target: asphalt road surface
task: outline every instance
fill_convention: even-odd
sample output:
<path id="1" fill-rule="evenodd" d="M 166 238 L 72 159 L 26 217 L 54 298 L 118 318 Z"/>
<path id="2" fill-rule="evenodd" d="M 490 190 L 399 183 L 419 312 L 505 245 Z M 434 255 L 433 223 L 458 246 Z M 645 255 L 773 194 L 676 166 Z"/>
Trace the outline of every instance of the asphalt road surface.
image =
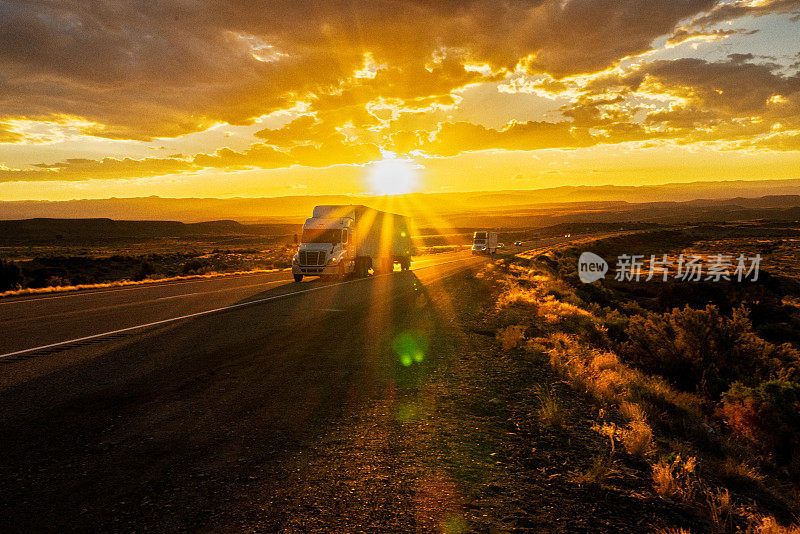
<path id="1" fill-rule="evenodd" d="M 293 283 L 288 271 L 4 299 L 0 303 L 0 531 L 175 531 L 204 529 L 215 508 L 291 452 L 348 410 L 359 410 L 390 381 L 399 377 L 396 340 L 405 331 L 420 327 L 428 310 L 427 290 L 442 279 L 463 270 L 480 268 L 487 260 L 464 252 L 422 257 L 412 265 L 412 271 L 338 282 L 315 280 Z"/>
<path id="2" fill-rule="evenodd" d="M 201 528 L 204 512 L 220 499 L 218 476 L 214 488 L 204 488 L 202 472 L 223 471 L 228 487 L 234 487 L 258 465 L 275 461 L 344 410 L 353 409 L 375 392 L 387 371 L 385 357 L 392 336 L 415 319 L 410 308 L 428 285 L 457 271 L 480 265 L 486 260 L 461 253 L 424 257 L 409 271 L 343 282 L 309 281 L 298 284 L 290 281 L 291 273 L 279 272 L 0 300 L 0 427 L 3 435 L 0 452 L 0 531 L 133 529 L 176 530 Z"/>

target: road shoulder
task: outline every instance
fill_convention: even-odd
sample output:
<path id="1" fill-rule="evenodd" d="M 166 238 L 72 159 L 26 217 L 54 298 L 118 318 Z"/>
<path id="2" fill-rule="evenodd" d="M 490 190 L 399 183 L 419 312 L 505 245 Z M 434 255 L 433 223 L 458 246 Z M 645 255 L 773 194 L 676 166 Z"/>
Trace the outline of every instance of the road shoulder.
<path id="1" fill-rule="evenodd" d="M 214 518 L 215 527 L 249 531 L 324 532 L 337 531 L 396 532 L 404 531 L 481 532 L 639 532 L 674 526 L 702 530 L 702 523 L 687 510 L 666 504 L 653 490 L 650 467 L 644 462 L 628 455 L 617 458 L 601 483 L 587 480 L 595 462 L 609 453 L 609 442 L 591 428 L 598 408 L 565 385 L 540 361 L 500 350 L 493 331 L 486 326 L 486 310 L 492 306 L 486 285 L 471 272 L 463 272 L 428 287 L 428 297 L 437 314 L 428 356 L 435 363 L 412 377 L 399 375 L 367 409 L 342 420 L 312 444 L 299 450 L 273 473 L 258 499 L 251 493 L 220 511 Z M 562 424 L 544 424 L 539 413 L 545 397 L 560 405 Z"/>

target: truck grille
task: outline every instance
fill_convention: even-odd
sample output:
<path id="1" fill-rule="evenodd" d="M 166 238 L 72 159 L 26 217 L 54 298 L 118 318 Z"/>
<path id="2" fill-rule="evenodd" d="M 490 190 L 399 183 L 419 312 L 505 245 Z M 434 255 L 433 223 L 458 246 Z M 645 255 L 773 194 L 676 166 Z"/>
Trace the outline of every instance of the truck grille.
<path id="1" fill-rule="evenodd" d="M 326 257 L 326 253 L 323 251 L 301 251 L 299 254 L 299 262 L 301 266 L 321 266 L 325 265 Z"/>

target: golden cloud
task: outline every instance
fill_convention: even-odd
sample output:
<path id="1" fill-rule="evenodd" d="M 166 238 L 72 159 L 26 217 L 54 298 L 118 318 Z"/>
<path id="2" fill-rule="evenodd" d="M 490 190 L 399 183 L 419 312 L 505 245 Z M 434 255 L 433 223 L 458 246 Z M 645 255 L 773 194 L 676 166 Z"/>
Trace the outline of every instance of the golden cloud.
<path id="1" fill-rule="evenodd" d="M 440 156 L 452 156 L 462 152 L 493 149 L 514 150 L 532 150 L 548 148 L 572 148 L 590 146 L 597 142 L 585 128 L 579 128 L 568 122 L 553 123 L 539 122 L 512 123 L 500 130 L 463 122 L 456 123 L 442 123 L 433 140 L 422 143 L 418 148 L 430 154 Z"/>
<path id="2" fill-rule="evenodd" d="M 770 63 L 756 64 L 751 54 L 731 55 L 728 61 L 712 62 L 692 58 L 642 63 L 624 71 L 617 67 L 623 59 L 649 51 L 655 38 L 667 36 L 673 44 L 692 38 L 715 39 L 744 31 L 712 28 L 718 22 L 771 13 L 796 13 L 800 2 L 785 0 L 744 1 L 684 0 L 680 2 L 516 0 L 506 2 L 405 0 L 383 3 L 366 1 L 301 3 L 284 0 L 256 4 L 242 0 L 187 3 L 177 0 L 140 4 L 100 3 L 90 8 L 79 2 L 5 2 L 0 20 L 0 143 L 22 142 L 24 135 L 1 124 L 19 118 L 77 117 L 76 131 L 107 138 L 147 140 L 199 131 L 219 123 L 250 124 L 267 113 L 305 103 L 304 114 L 282 128 L 258 130 L 258 142 L 239 152 L 225 147 L 187 157 L 131 159 L 77 159 L 25 169 L 0 169 L 0 181 L 132 178 L 195 171 L 206 168 L 232 169 L 361 164 L 381 158 L 381 147 L 403 153 L 417 150 L 436 157 L 487 149 L 518 150 L 583 147 L 603 143 L 673 139 L 677 142 L 753 139 L 747 148 L 795 147 L 792 131 L 800 129 L 800 79 Z M 514 122 L 495 128 L 451 118 L 465 87 L 476 83 L 499 84 L 499 92 L 528 92 L 559 96 L 559 102 L 570 101 L 553 121 Z M 127 26 L 136 20 L 136 32 Z"/>
<path id="3" fill-rule="evenodd" d="M 365 104 L 381 96 L 411 102 L 432 99 L 446 102 L 453 90 L 513 71 L 521 61 L 532 71 L 563 75 L 600 71 L 628 56 L 649 50 L 654 37 L 671 34 L 679 22 L 713 9 L 715 0 L 686 0 L 676 3 L 648 2 L 532 0 L 491 3 L 476 0 L 435 2 L 416 0 L 380 3 L 358 0 L 349 3 L 276 0 L 265 4 L 237 0 L 188 3 L 176 0 L 148 3 L 102 3 L 89 5 L 73 2 L 11 0 L 5 3 L 0 28 L 1 94 L 5 95 L 0 118 L 69 114 L 97 124 L 84 130 L 91 135 L 130 139 L 169 137 L 205 129 L 216 123 L 251 124 L 255 118 L 310 98 L 319 109 Z"/>
<path id="4" fill-rule="evenodd" d="M 183 160 L 172 158 L 147 158 L 138 160 L 129 158 L 120 159 L 110 158 L 95 160 L 80 158 L 72 158 L 60 163 L 50 164 L 37 164 L 31 169 L 0 169 L 0 182 L 25 181 L 71 181 L 95 179 L 130 179 L 171 174 L 194 170 L 196 166 Z"/>

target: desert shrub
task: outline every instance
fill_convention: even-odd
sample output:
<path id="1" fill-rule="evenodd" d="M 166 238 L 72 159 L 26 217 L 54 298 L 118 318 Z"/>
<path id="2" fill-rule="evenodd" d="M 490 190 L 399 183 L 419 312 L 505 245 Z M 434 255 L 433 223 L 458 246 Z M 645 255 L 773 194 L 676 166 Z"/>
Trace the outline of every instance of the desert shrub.
<path id="1" fill-rule="evenodd" d="M 208 263 L 202 260 L 194 259 L 188 261 L 183 264 L 182 269 L 183 274 L 203 274 L 208 271 Z"/>
<path id="2" fill-rule="evenodd" d="M 736 382 L 722 397 L 721 416 L 736 435 L 746 439 L 764 452 L 776 451 L 776 459 L 782 463 L 787 463 L 791 461 L 795 451 L 800 444 L 800 383 L 777 380 L 763 383 L 755 387 L 748 387 Z"/>
<path id="3" fill-rule="evenodd" d="M 517 348 L 525 339 L 525 327 L 521 325 L 515 325 L 502 329 L 498 332 L 497 336 L 501 343 L 503 350 L 511 350 Z"/>
<path id="4" fill-rule="evenodd" d="M 709 305 L 704 309 L 698 310 L 687 307 L 664 314 L 651 313 L 631 318 L 627 331 L 628 340 L 623 346 L 623 353 L 628 361 L 646 370 L 663 376 L 684 391 L 699 391 L 714 400 L 734 382 L 739 381 L 752 385 L 769 378 L 789 378 L 797 374 L 800 354 L 788 345 L 775 346 L 755 335 L 746 311 L 742 308 L 735 309 L 731 317 L 724 317 L 715 306 Z"/>
<path id="5" fill-rule="evenodd" d="M 663 459 L 652 467 L 652 473 L 655 490 L 660 496 L 689 502 L 695 494 L 697 482 L 695 471 L 696 465 L 695 457 L 691 457 L 686 460 L 682 460 L 681 456 L 678 455 L 671 461 Z"/>
<path id="6" fill-rule="evenodd" d="M 134 276 L 134 280 L 139 281 L 143 280 L 149 276 L 156 273 L 156 268 L 150 263 L 144 260 L 141 264 L 137 272 Z"/>
<path id="7" fill-rule="evenodd" d="M 63 276 L 57 275 L 52 275 L 47 278 L 44 282 L 44 287 L 55 287 L 68 286 L 72 285 L 71 280 Z"/>
<path id="8" fill-rule="evenodd" d="M 21 286 L 24 280 L 22 271 L 17 263 L 0 259 L 0 291 L 3 291 L 16 289 Z"/>

